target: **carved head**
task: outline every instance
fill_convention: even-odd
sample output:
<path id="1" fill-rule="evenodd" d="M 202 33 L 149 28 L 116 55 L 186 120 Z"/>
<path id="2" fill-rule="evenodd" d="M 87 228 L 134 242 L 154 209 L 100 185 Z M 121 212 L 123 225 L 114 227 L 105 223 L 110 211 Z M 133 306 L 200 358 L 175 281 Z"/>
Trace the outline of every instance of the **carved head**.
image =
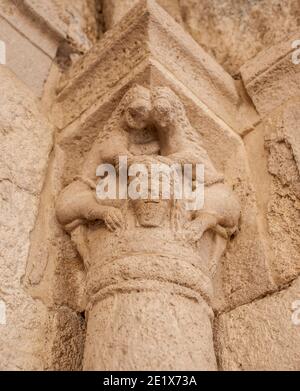
<path id="1" fill-rule="evenodd" d="M 180 100 L 177 96 L 170 88 L 166 87 L 155 87 L 152 92 L 152 115 L 155 125 L 162 129 L 166 129 L 171 126 L 174 126 L 180 122 L 186 117 L 185 110 L 183 105 Z"/>
<path id="2" fill-rule="evenodd" d="M 133 200 L 133 204 L 137 219 L 140 225 L 146 227 L 160 227 L 169 216 L 172 203 L 168 200 L 156 200 L 158 201 L 150 200 L 145 200 L 142 199 L 138 200 Z"/>
<path id="3" fill-rule="evenodd" d="M 141 157 L 136 156 L 133 160 L 134 163 L 142 163 L 147 170 L 145 175 L 138 175 L 138 182 L 134 179 L 133 179 L 143 195 L 139 198 L 131 200 L 137 219 L 140 225 L 146 227 L 160 227 L 170 216 L 172 207 L 174 203 L 173 196 L 173 184 L 171 180 L 170 187 L 166 185 L 170 192 L 169 197 L 165 198 L 163 195 L 164 184 L 163 183 L 164 179 L 168 181 L 168 178 L 164 175 L 152 171 L 151 165 L 159 163 L 155 156 Z M 154 198 L 153 194 L 157 194 Z"/>
<path id="4" fill-rule="evenodd" d="M 151 97 L 150 90 L 140 85 L 134 85 L 124 95 L 101 132 L 99 133 L 98 138 L 103 142 L 112 137 L 110 135 L 119 133 L 123 135 L 132 130 L 143 130 L 148 124 L 151 111 Z"/>
<path id="5" fill-rule="evenodd" d="M 147 126 L 149 121 L 151 110 L 151 100 L 150 91 L 142 86 L 136 85 L 130 89 L 128 93 L 124 96 L 124 109 L 123 114 L 126 128 L 132 129 L 136 130 L 143 129 Z"/>

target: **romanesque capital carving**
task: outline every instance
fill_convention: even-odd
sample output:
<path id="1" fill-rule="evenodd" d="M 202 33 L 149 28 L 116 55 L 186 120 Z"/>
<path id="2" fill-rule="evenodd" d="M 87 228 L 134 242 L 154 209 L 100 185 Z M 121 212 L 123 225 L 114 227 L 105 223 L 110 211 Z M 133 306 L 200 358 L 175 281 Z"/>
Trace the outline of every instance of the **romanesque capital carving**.
<path id="1" fill-rule="evenodd" d="M 200 136 L 191 125 L 182 102 L 170 88 L 162 86 L 149 89 L 136 84 L 127 91 L 103 129 L 99 129 L 99 133 L 85 161 L 81 171 L 71 184 L 62 191 L 57 202 L 57 216 L 59 221 L 71 235 L 85 264 L 87 279 L 88 303 L 88 328 L 84 363 L 85 369 L 216 369 L 211 323 L 213 315 L 209 302 L 213 294 L 212 281 L 218 262 L 225 249 L 228 238 L 237 231 L 240 209 L 239 203 L 232 191 L 224 182 L 224 176 L 217 171 L 204 147 Z M 152 185 L 155 174 L 151 168 L 160 166 L 175 167 L 182 173 L 180 184 L 185 181 L 185 165 L 192 167 L 190 179 L 192 190 L 201 186 L 204 196 L 201 208 L 189 208 L 191 201 L 183 191 L 181 198 L 176 195 L 176 181 L 170 182 L 169 198 L 163 194 L 163 176 L 159 176 L 159 190 L 154 199 Z M 100 181 L 108 186 L 115 180 L 115 197 L 100 200 L 96 189 Z M 131 197 L 128 190 L 125 197 L 121 175 L 125 181 L 126 190 L 133 187 L 133 181 L 139 179 L 136 194 L 143 188 L 142 197 Z M 115 175 L 97 178 L 97 168 L 107 164 L 115 170 Z M 145 173 L 132 178 L 130 168 L 141 164 Z M 125 156 L 127 162 L 126 173 L 119 163 Z M 197 166 L 204 167 L 204 174 L 198 179 Z M 174 179 L 175 172 L 171 170 L 170 178 Z"/>

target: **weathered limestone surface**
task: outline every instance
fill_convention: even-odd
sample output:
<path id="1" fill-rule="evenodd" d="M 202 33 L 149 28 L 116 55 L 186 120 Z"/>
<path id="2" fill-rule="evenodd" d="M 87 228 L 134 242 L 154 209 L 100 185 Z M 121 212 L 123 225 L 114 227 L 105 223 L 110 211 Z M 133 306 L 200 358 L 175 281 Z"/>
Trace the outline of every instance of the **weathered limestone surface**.
<path id="1" fill-rule="evenodd" d="M 272 295 L 237 308 L 220 316 L 216 326 L 220 343 L 219 360 L 223 369 L 262 370 L 299 370 L 299 356 L 297 347 L 299 343 L 299 327 L 292 322 L 292 303 L 299 299 L 300 250 L 299 231 L 300 212 L 299 199 L 300 174 L 299 157 L 299 130 L 300 122 L 298 80 L 298 68 L 292 61 L 291 42 L 297 38 L 297 34 L 286 41 L 263 52 L 242 67 L 242 75 L 245 82 L 245 87 L 263 118 L 260 124 L 254 130 L 243 138 L 249 159 L 251 175 L 256 195 L 261 231 L 264 238 L 267 257 L 271 274 L 277 287 Z"/>
<path id="2" fill-rule="evenodd" d="M 82 370 L 83 349 L 85 337 L 85 327 L 86 327 L 84 318 L 79 316 L 69 308 L 65 306 L 62 306 L 53 311 L 49 311 L 47 326 L 47 336 L 46 343 L 44 343 L 44 350 L 43 355 L 48 358 L 44 370 L 65 371 L 77 371 Z"/>
<path id="3" fill-rule="evenodd" d="M 76 250 L 66 235 L 61 230 L 55 217 L 55 201 L 61 188 L 61 167 L 63 166 L 62 155 L 58 148 L 54 148 L 48 167 L 48 171 L 40 201 L 39 210 L 35 226 L 31 234 L 31 242 L 26 271 L 23 281 L 27 291 L 34 298 L 42 301 L 49 309 L 47 325 L 47 347 L 44 353 L 46 370 L 81 370 L 85 332 L 85 321 L 81 314 L 85 309 L 85 282 L 83 266 Z"/>
<path id="4" fill-rule="evenodd" d="M 223 84 L 212 86 L 207 79 L 208 74 L 213 81 L 217 74 L 222 80 L 222 75 L 211 60 L 203 62 L 203 70 L 195 76 L 193 83 L 187 80 L 186 76 L 191 75 L 185 71 L 192 68 L 190 51 L 181 52 L 176 67 L 172 64 L 173 70 L 172 74 L 164 64 L 170 65 L 174 59 L 172 38 L 179 26 L 171 22 L 165 13 L 164 18 L 172 28 L 167 36 L 169 44 L 163 43 L 164 55 L 159 54 L 159 61 L 141 61 L 148 46 L 143 51 L 131 49 L 132 56 L 125 62 L 122 49 L 124 45 L 130 48 L 137 42 L 136 32 L 130 35 L 126 32 L 117 51 L 118 56 L 113 54 L 112 59 L 106 51 L 112 45 L 113 39 L 117 39 L 129 23 L 133 30 L 140 32 L 145 28 L 144 17 L 148 8 L 153 20 L 150 31 L 153 36 L 151 43 L 155 55 L 159 48 L 155 50 L 155 44 L 163 39 L 153 40 L 165 25 L 156 15 L 161 11 L 149 1 L 146 7 L 137 6 L 125 20 L 108 34 L 104 41 L 100 43 L 63 77 L 54 113 L 62 114 L 60 124 L 63 128 L 70 120 L 74 121 L 62 130 L 57 140 L 65 155 L 62 183 L 67 186 L 78 173 L 86 155 L 98 133 L 104 126 L 117 103 L 132 84 L 137 83 L 147 86 L 166 85 L 173 89 L 185 105 L 190 121 L 198 132 L 217 168 L 226 174 L 227 183 L 234 188 L 242 204 L 242 216 L 240 233 L 235 240 L 230 243 L 219 274 L 220 279 L 215 285 L 220 297 L 215 304 L 217 308 L 231 307 L 250 301 L 274 288 L 268 261 L 268 249 L 263 236 L 253 187 L 251 183 L 247 158 L 242 141 L 228 125 L 219 118 L 227 113 L 219 112 L 219 108 L 224 106 Z M 231 78 L 225 74 L 227 96 L 231 96 L 228 90 L 234 92 Z M 182 31 L 183 36 L 179 42 L 179 48 L 184 48 L 184 42 L 191 43 Z M 231 106 L 235 111 L 234 100 L 226 99 L 226 107 Z M 144 33 L 138 36 L 142 43 L 146 40 Z M 116 74 L 111 69 L 117 69 Z"/>
<path id="5" fill-rule="evenodd" d="M 144 0 L 139 2 L 115 28 L 107 33 L 100 43 L 95 45 L 90 52 L 75 64 L 62 78 L 58 96 L 59 110 L 57 105 L 55 115 L 60 119 L 58 126 L 62 128 L 75 119 L 107 92 L 114 88 L 119 79 L 129 77 L 136 67 L 149 66 L 165 72 L 169 72 L 173 75 L 194 94 L 212 111 L 225 122 L 237 131 L 241 128 L 246 128 L 250 126 L 245 117 L 241 118 L 239 109 L 243 102 L 237 90 L 233 79 L 209 56 L 194 41 L 167 13 L 152 0 Z"/>
<path id="6" fill-rule="evenodd" d="M 105 29 L 107 30 L 111 29 L 115 25 L 129 12 L 129 10 L 139 2 L 139 0 L 103 0 L 103 9 Z M 179 23 L 183 23 L 182 19 L 178 0 L 157 0 L 157 3 L 162 7 Z"/>
<path id="7" fill-rule="evenodd" d="M 240 231 L 235 240 L 230 243 L 223 264 L 221 281 L 217 281 L 217 289 L 222 287 L 220 294 L 223 299 L 217 300 L 216 307 L 235 306 L 250 301 L 273 288 L 265 245 L 258 220 L 258 211 L 253 187 L 250 180 L 250 171 L 248 166 L 246 153 L 242 142 L 238 136 L 215 116 L 206 110 L 196 98 L 186 89 L 182 88 L 181 84 L 174 83 L 174 78 L 169 79 L 167 73 L 150 72 L 151 77 L 146 74 L 134 76 L 134 81 L 141 82 L 146 85 L 167 84 L 176 91 L 184 103 L 191 122 L 203 140 L 208 151 L 214 163 L 222 172 L 226 173 L 226 182 L 234 188 L 242 204 L 242 215 Z M 121 82 L 119 90 L 115 89 L 112 94 L 96 103 L 78 119 L 64 129 L 56 140 L 64 152 L 64 160 L 62 176 L 62 184 L 68 185 L 78 173 L 87 153 L 96 137 L 99 130 L 103 128 L 111 112 L 122 95 L 124 88 Z"/>
<path id="8" fill-rule="evenodd" d="M 43 91 L 43 87 L 49 72 L 52 63 L 52 59 L 42 51 L 34 45 L 19 32 L 12 27 L 7 21 L 0 16 L 0 38 L 6 45 L 6 64 L 17 76 L 22 81 L 27 84 L 37 96 L 41 96 Z"/>
<path id="9" fill-rule="evenodd" d="M 0 316 L 0 369 L 80 370 L 85 369 L 217 369 L 217 360 L 223 370 L 300 369 L 299 326 L 292 322 L 292 303 L 300 299 L 300 122 L 299 65 L 292 63 L 292 42 L 299 39 L 300 8 L 297 0 L 249 1 L 213 0 L 104 0 L 100 3 L 93 0 L 30 0 L 16 1 L 2 0 L 0 6 L 0 39 L 7 43 L 7 68 L 0 66 L 0 308 L 6 307 L 7 324 Z M 184 146 L 192 140 L 194 146 L 180 151 L 180 158 L 200 156 L 211 170 L 223 174 L 225 179 L 206 188 L 210 205 L 222 212 L 225 193 L 240 205 L 241 217 L 235 216 L 234 232 L 209 213 L 202 218 L 180 213 L 168 202 L 94 204 L 91 200 L 97 157 L 113 164 L 123 150 L 116 129 L 124 127 L 129 139 L 127 152 L 133 161 L 144 162 L 179 158 L 165 151 L 160 139 L 165 120 L 175 115 L 181 118 L 168 129 L 177 130 L 184 124 L 189 130 L 188 135 L 172 144 Z M 33 96 L 43 97 L 41 103 L 58 129 L 51 154 L 53 126 L 48 121 Z M 100 6 L 107 34 L 98 43 Z M 73 63 L 56 84 L 60 72 L 56 64 L 69 65 Z M 182 231 L 174 233 L 174 216 L 180 216 Z M 137 100 L 124 99 L 136 90 L 143 91 Z M 125 220 L 127 230 L 118 232 Z"/>
<path id="10" fill-rule="evenodd" d="M 231 244 L 223 264 L 224 275 L 221 284 L 225 292 L 220 292 L 221 299 L 215 303 L 216 307 L 230 307 L 249 301 L 271 289 L 273 285 L 270 277 L 263 244 L 257 245 L 261 240 L 256 218 L 257 212 L 251 187 L 245 153 L 241 142 L 231 129 L 218 117 L 226 118 L 226 114 L 218 111 L 222 104 L 212 104 L 213 100 L 217 98 L 224 104 L 224 96 L 221 92 L 223 86 L 215 88 L 207 81 L 206 72 L 216 75 L 214 65 L 207 60 L 199 83 L 195 77 L 192 84 L 184 75 L 183 69 L 192 69 L 190 55 L 186 50 L 192 42 L 184 37 L 177 41 L 183 49 L 178 58 L 184 65 L 180 71 L 174 67 L 173 47 L 168 47 L 173 37 L 177 37 L 178 26 L 174 25 L 164 13 L 164 22 L 159 19 L 158 10 L 152 2 L 144 2 L 148 8 L 138 7 L 108 34 L 104 40 L 67 73 L 62 80 L 55 112 L 63 114 L 59 126 L 63 129 L 57 140 L 59 146 L 64 152 L 64 164 L 62 182 L 67 186 L 80 171 L 81 167 L 100 129 L 102 129 L 119 100 L 132 83 L 141 83 L 146 86 L 167 85 L 175 90 L 184 103 L 192 123 L 202 137 L 209 152 L 218 168 L 226 172 L 226 178 L 229 184 L 234 187 L 242 203 L 242 223 L 241 232 Z M 99 364 L 101 368 L 118 367 L 123 353 L 131 357 L 132 352 L 140 350 L 136 343 L 129 352 L 125 345 L 122 351 L 113 350 L 116 361 L 109 361 L 112 354 L 108 338 L 118 338 L 117 334 L 98 339 L 99 346 L 94 344 L 99 324 L 109 324 L 111 316 L 117 316 L 120 324 L 125 322 L 124 316 L 116 310 L 112 313 L 108 308 L 112 300 L 108 298 L 91 310 L 88 326 L 87 352 L 85 362 L 85 368 L 93 368 Z M 119 297 L 121 307 L 132 308 L 145 323 L 152 321 L 151 316 L 147 317 L 135 306 L 132 293 L 126 300 L 125 293 Z M 230 78 L 225 76 L 226 88 L 234 93 L 229 93 L 231 103 L 240 101 Z M 123 328 L 122 340 L 129 340 L 133 326 Z M 142 46 L 150 33 L 153 37 L 150 41 L 151 55 L 154 59 L 148 62 L 149 45 Z M 164 364 L 167 369 L 178 368 L 179 364 L 171 359 Z M 163 328 L 167 334 L 167 325 L 175 319 L 171 315 L 165 321 L 161 320 Z M 150 354 L 148 363 L 144 362 L 146 368 L 153 368 L 154 355 Z M 103 278 L 112 274 L 109 268 L 107 273 L 101 272 Z M 156 46 L 164 40 L 169 41 L 160 48 Z M 152 300 L 151 294 L 145 294 L 144 300 Z M 151 14 L 149 28 L 144 28 L 149 19 L 149 10 Z M 115 41 L 119 43 L 117 49 L 111 50 Z M 166 304 L 170 303 L 168 296 L 164 294 L 160 301 L 164 296 Z M 135 360 L 128 360 L 134 365 L 131 369 L 136 368 Z M 164 361 L 163 356 L 157 358 L 159 363 Z M 131 25 L 130 36 L 126 30 Z M 244 261 L 247 257 L 252 260 L 248 263 Z M 211 92 L 203 97 L 204 91 Z M 173 343 L 179 343 L 176 336 Z M 193 72 L 185 72 L 190 77 Z M 161 30 L 166 34 L 166 38 L 162 35 Z M 170 59 L 165 55 L 170 52 Z M 221 73 L 219 81 L 225 74 Z M 104 304 L 107 311 L 102 310 Z M 94 271 L 91 275 L 98 276 Z M 194 368 L 191 363 L 188 368 Z M 229 107 L 234 108 L 234 103 Z"/>
<path id="11" fill-rule="evenodd" d="M 50 29 L 55 31 L 66 39 L 70 40 L 71 43 L 79 49 L 85 51 L 90 48 L 92 44 L 96 41 L 98 34 L 98 28 L 96 18 L 96 2 L 93 0 L 72 0 L 72 2 L 65 0 L 48 0 L 44 1 L 32 0 L 24 0 L 25 9 L 45 21 Z"/>
<path id="12" fill-rule="evenodd" d="M 279 285 L 286 284 L 297 276 L 300 271 L 300 256 L 299 225 L 300 209 L 299 200 L 300 196 L 299 189 L 300 184 L 299 155 L 299 127 L 300 115 L 296 99 L 276 111 L 254 131 L 244 138 L 250 162 L 251 170 L 256 188 L 262 222 L 264 229 L 264 235 L 269 243 L 269 258 L 272 265 L 274 278 Z"/>
<path id="13" fill-rule="evenodd" d="M 186 29 L 200 45 L 220 63 L 231 75 L 235 75 L 239 73 L 239 68 L 256 55 L 263 50 L 280 42 L 285 39 L 287 35 L 299 28 L 300 6 L 298 0 L 262 0 L 258 1 L 246 0 L 179 0 L 182 18 Z M 272 98 L 267 100 L 272 101 Z"/>
<path id="14" fill-rule="evenodd" d="M 292 42 L 299 39 L 300 31 L 289 36 L 286 40 L 263 51 L 253 59 L 245 63 L 241 68 L 241 74 L 247 91 L 254 103 L 256 108 L 260 115 L 265 116 L 290 99 L 299 95 L 300 66 L 293 62 L 293 53 L 296 49 L 292 47 Z"/>
<path id="15" fill-rule="evenodd" d="M 157 2 L 179 23 L 184 27 L 199 44 L 208 53 L 232 75 L 238 75 L 240 67 L 263 50 L 280 42 L 300 27 L 299 21 L 300 9 L 298 0 L 266 0 L 260 1 L 240 0 L 159 0 Z M 133 5 L 137 4 L 139 0 L 104 0 L 104 12 L 105 28 L 110 29 L 128 12 Z"/>
<path id="16" fill-rule="evenodd" d="M 1 276 L 0 297 L 6 304 L 7 324 L 0 326 L 0 368 L 13 370 L 20 369 L 43 369 L 44 362 L 45 326 L 47 319 L 47 310 L 43 303 L 38 300 L 33 300 L 22 286 L 30 244 L 30 235 L 35 223 L 48 158 L 52 145 L 52 136 L 53 128 L 47 121 L 31 92 L 4 66 L 0 66 L 1 93 L 0 98 L 0 190 L 1 215 L 0 230 L 1 251 L 0 272 Z"/>
<path id="17" fill-rule="evenodd" d="M 265 117 L 261 124 L 244 139 L 248 154 L 254 183 L 256 187 L 266 239 L 269 243 L 270 255 L 274 277 L 279 286 L 287 283 L 299 275 L 300 260 L 299 223 L 300 212 L 299 205 L 300 168 L 299 161 L 299 137 L 300 113 L 298 108 L 299 94 L 298 86 L 299 82 L 299 66 L 292 63 L 292 50 L 291 44 L 297 37 L 296 33 L 286 41 L 263 52 L 243 66 L 242 73 L 247 91 L 252 98 L 258 111 Z"/>
<path id="18" fill-rule="evenodd" d="M 51 58 L 55 58 L 59 37 L 57 32 L 57 36 L 51 34 L 50 30 L 42 29 L 37 20 L 30 18 L 28 14 L 26 13 L 24 8 L 20 6 L 22 2 L 18 2 L 6 0 L 2 0 L 0 6 L 0 11 L 1 19 L 3 19 L 8 23 L 17 31 L 24 36 L 24 39 L 28 39 L 31 43 Z"/>
<path id="19" fill-rule="evenodd" d="M 300 272 L 300 228 L 299 224 L 300 218 L 300 176 L 299 153 L 299 135 L 300 113 L 297 102 L 293 100 L 293 103 L 288 104 L 280 114 L 276 122 L 276 132 L 271 135 L 271 137 L 266 137 L 266 147 L 269 153 L 268 164 L 268 171 L 273 177 L 271 189 L 271 195 L 268 210 L 268 222 L 275 258 L 274 266 L 277 280 L 280 284 L 285 283 L 296 277 Z"/>
<path id="20" fill-rule="evenodd" d="M 50 178 L 43 187 L 52 141 L 53 127 L 41 112 L 41 105 L 36 102 L 33 94 L 5 67 L 1 65 L 0 70 L 1 87 L 4 89 L 0 99 L 0 134 L 1 138 L 0 149 L 0 201 L 1 211 L 0 234 L 1 257 L 0 268 L 1 273 L 0 296 L 1 303 L 5 303 L 7 323 L 0 326 L 0 370 L 33 370 L 54 369 L 77 370 L 82 368 L 83 341 L 85 333 L 84 319 L 76 313 L 83 310 L 79 299 L 84 300 L 84 294 L 80 268 L 76 268 L 76 254 L 65 246 L 65 253 L 58 256 L 57 234 L 53 229 L 55 222 L 51 206 L 51 189 L 49 185 Z M 64 268 L 64 259 L 69 260 L 68 253 L 73 255 L 73 268 Z M 54 258 L 60 262 L 59 268 L 55 269 Z M 34 288 L 44 278 L 44 285 Z M 48 232 L 50 224 L 50 232 L 55 234 L 49 239 Z M 50 271 L 46 272 L 46 268 L 50 263 Z M 79 293 L 75 295 L 77 285 Z"/>
<path id="21" fill-rule="evenodd" d="M 56 203 L 57 217 L 75 243 L 85 265 L 87 290 L 87 332 L 83 368 L 89 370 L 186 369 L 216 370 L 216 364 L 211 323 L 213 318 L 211 303 L 213 292 L 212 281 L 220 259 L 226 247 L 227 240 L 238 227 L 240 212 L 239 202 L 229 186 L 224 184 L 223 176 L 217 171 L 201 143 L 198 132 L 191 125 L 179 97 L 169 87 L 153 85 L 147 88 L 135 84 L 122 98 L 94 142 L 78 168 L 78 174 L 60 194 Z M 161 199 L 153 202 L 150 197 L 151 186 L 147 183 L 148 196 L 144 199 L 119 199 L 97 200 L 95 196 L 96 170 L 99 164 L 113 162 L 124 154 L 131 162 L 148 165 L 163 162 L 167 164 L 188 162 L 204 164 L 207 170 L 205 174 L 205 205 L 203 211 L 192 213 L 185 209 L 187 200 Z M 213 229 L 218 226 L 224 236 Z M 237 136 L 232 132 L 230 143 Z M 149 352 L 144 358 L 143 351 Z"/>
<path id="22" fill-rule="evenodd" d="M 98 38 L 98 28 L 94 1 L 58 1 L 50 0 L 42 1 L 28 0 L 20 1 L 2 0 L 0 6 L 0 38 L 6 45 L 7 61 L 6 65 L 24 82 L 31 88 L 38 97 L 42 95 L 44 88 L 44 84 L 47 79 L 51 65 L 60 47 L 68 54 L 86 52 Z"/>
<path id="23" fill-rule="evenodd" d="M 280 292 L 246 305 L 241 306 L 234 310 L 220 316 L 217 323 L 217 330 L 216 346 L 221 367 L 224 370 L 300 370 L 300 354 L 299 350 L 300 338 L 299 327 L 293 321 L 293 314 L 292 303 L 300 299 L 300 277 L 287 288 Z"/>

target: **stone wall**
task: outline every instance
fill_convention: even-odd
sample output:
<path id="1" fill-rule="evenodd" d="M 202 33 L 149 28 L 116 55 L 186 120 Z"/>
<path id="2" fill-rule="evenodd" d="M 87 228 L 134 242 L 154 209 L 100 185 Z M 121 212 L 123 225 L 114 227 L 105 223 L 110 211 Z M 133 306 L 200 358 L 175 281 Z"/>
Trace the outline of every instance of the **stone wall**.
<path id="1" fill-rule="evenodd" d="M 62 66 L 72 55 L 74 60 L 79 54 L 88 50 L 99 37 L 100 29 L 97 19 L 96 4 L 94 0 L 78 1 L 58 1 L 46 0 L 42 1 L 28 0 L 2 0 L 0 4 L 0 38 L 6 45 L 6 64 L 17 76 L 20 80 L 24 81 L 37 96 L 41 97 L 44 90 L 44 85 L 49 76 L 51 67 L 58 63 Z"/>
<path id="2" fill-rule="evenodd" d="M 60 2 L 10 1 L 2 0 L 0 6 L 0 38 L 6 48 L 6 65 L 0 65 L 1 105 L 0 123 L 1 135 L 0 183 L 1 187 L 1 275 L 0 296 L 2 312 L 1 321 L 0 344 L 1 358 L 0 369 L 8 370 L 80 369 L 85 325 L 79 309 L 66 300 L 66 292 L 61 289 L 69 281 L 66 273 L 60 273 L 53 266 L 41 292 L 33 289 L 37 280 L 44 271 L 49 255 L 37 242 L 42 239 L 47 241 L 47 222 L 54 223 L 48 217 L 49 205 L 47 197 L 50 179 L 47 173 L 51 164 L 51 157 L 55 128 L 49 117 L 49 108 L 52 104 L 58 78 L 65 64 L 61 61 L 74 61 L 93 45 L 99 36 L 97 16 L 94 9 L 96 5 L 93 1 L 81 2 Z M 56 282 L 55 276 L 61 276 L 66 281 Z M 74 302 L 74 283 L 70 295 Z M 59 263 L 60 270 L 64 263 Z M 47 212 L 43 212 L 44 205 Z"/>
<path id="3" fill-rule="evenodd" d="M 0 184 L 1 220 L 0 224 L 1 258 L 1 277 L 0 298 L 5 303 L 6 311 L 6 323 L 1 325 L 0 342 L 0 368 L 7 370 L 36 370 L 44 368 L 45 352 L 43 347 L 46 339 L 46 328 L 48 313 L 47 308 L 41 300 L 33 299 L 26 291 L 22 282 L 25 275 L 28 255 L 30 247 L 30 236 L 35 224 L 37 214 L 50 151 L 52 147 L 53 127 L 41 113 L 41 109 L 32 92 L 27 88 L 15 77 L 13 73 L 4 67 L 0 66 L 1 89 L 3 88 L 0 99 L 0 135 L 1 139 L 0 148 Z"/>
<path id="4" fill-rule="evenodd" d="M 215 352 L 219 370 L 300 370 L 300 327 L 297 323 L 295 302 L 300 299 L 300 140 L 299 82 L 300 66 L 292 62 L 292 42 L 300 38 L 299 25 L 300 6 L 296 0 L 255 1 L 157 0 L 158 5 L 152 0 L 13 1 L 2 0 L 0 6 L 0 39 L 6 43 L 7 65 L 0 65 L 0 259 L 0 369 L 81 370 L 85 342 L 86 278 L 81 253 L 56 219 L 55 206 L 61 190 L 75 179 L 94 142 L 127 90 L 137 83 L 151 90 L 162 85 L 172 89 L 178 96 L 184 106 L 191 124 L 198 133 L 215 166 L 222 172 L 241 205 L 241 217 L 238 233 L 231 238 L 217 268 L 213 283 L 215 294 L 210 304 L 215 316 L 213 326 Z"/>
<path id="5" fill-rule="evenodd" d="M 267 0 L 263 1 L 249 0 L 158 0 L 159 4 L 179 23 L 184 27 L 206 52 L 216 59 L 231 75 L 238 78 L 239 69 L 247 61 L 256 56 L 259 52 L 280 42 L 300 27 L 299 17 L 300 13 L 298 0 Z M 139 0 L 103 0 L 105 28 L 109 29 Z"/>
<path id="6" fill-rule="evenodd" d="M 299 222 L 300 213 L 299 200 L 300 169 L 299 162 L 299 129 L 300 113 L 298 108 L 299 92 L 297 87 L 299 67 L 292 60 L 292 43 L 299 35 L 294 34 L 285 41 L 261 52 L 258 56 L 243 65 L 241 72 L 244 84 L 260 115 L 261 121 L 244 139 L 251 170 L 253 184 L 255 188 L 263 234 L 267 242 L 269 268 L 276 286 L 273 295 L 266 290 L 264 297 L 220 315 L 218 323 L 218 342 L 220 349 L 220 362 L 223 369 L 262 370 L 270 369 L 277 370 L 299 370 L 299 361 L 298 346 L 300 342 L 299 326 L 294 316 L 296 309 L 295 304 L 300 295 L 299 284 L 300 261 Z"/>

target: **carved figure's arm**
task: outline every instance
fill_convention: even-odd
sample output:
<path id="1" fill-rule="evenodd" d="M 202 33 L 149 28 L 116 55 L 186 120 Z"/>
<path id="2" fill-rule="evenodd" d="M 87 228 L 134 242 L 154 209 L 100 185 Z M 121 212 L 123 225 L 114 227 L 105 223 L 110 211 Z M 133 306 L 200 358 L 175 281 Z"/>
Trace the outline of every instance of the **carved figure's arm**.
<path id="1" fill-rule="evenodd" d="M 113 231 L 123 226 L 123 217 L 121 211 L 116 208 L 102 205 L 97 202 L 95 189 L 94 191 L 86 184 L 79 180 L 76 180 L 64 189 L 59 196 L 56 205 L 56 213 L 58 221 L 64 226 L 67 231 L 72 230 L 79 225 L 89 221 L 102 220 L 106 225 L 109 230 Z"/>
<path id="2" fill-rule="evenodd" d="M 186 227 L 190 232 L 189 236 L 194 241 L 199 240 L 207 230 L 211 229 L 226 239 L 228 238 L 228 232 L 233 233 L 237 230 L 239 218 L 241 213 L 240 204 L 237 198 L 232 191 L 226 184 L 218 183 L 211 186 L 205 187 L 204 200 L 204 206 L 201 210 L 194 212 L 193 220 L 189 223 L 188 223 Z"/>
<path id="3" fill-rule="evenodd" d="M 110 164 L 115 165 L 118 170 L 117 161 L 118 156 L 131 156 L 130 151 L 129 153 L 128 136 L 126 133 L 122 133 L 116 129 L 112 131 L 108 138 L 104 140 L 99 137 L 94 143 L 84 163 L 82 171 L 82 176 L 85 178 L 90 178 L 93 182 L 97 180 L 96 176 L 96 172 L 97 168 L 100 164 Z"/>

